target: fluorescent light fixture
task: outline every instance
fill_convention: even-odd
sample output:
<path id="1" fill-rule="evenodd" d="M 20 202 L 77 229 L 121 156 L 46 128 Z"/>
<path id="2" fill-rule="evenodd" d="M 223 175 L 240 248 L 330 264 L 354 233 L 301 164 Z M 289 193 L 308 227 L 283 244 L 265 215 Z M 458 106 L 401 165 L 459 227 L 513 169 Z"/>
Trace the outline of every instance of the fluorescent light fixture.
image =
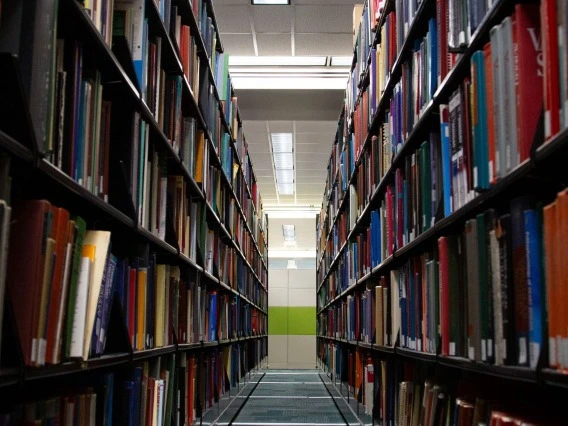
<path id="1" fill-rule="evenodd" d="M 293 259 L 289 259 L 287 265 L 287 269 L 297 269 L 297 265 L 295 260 Z"/>
<path id="2" fill-rule="evenodd" d="M 289 152 L 285 152 L 283 153 L 273 153 L 275 168 L 278 169 L 293 169 L 293 153 Z"/>
<path id="3" fill-rule="evenodd" d="M 284 183 L 282 184 L 278 183 L 277 186 L 278 191 L 280 195 L 293 195 L 294 193 L 294 185 L 290 183 Z"/>
<path id="4" fill-rule="evenodd" d="M 316 258 L 316 250 L 296 250 L 298 251 L 290 250 L 269 250 L 268 255 L 269 258 L 289 258 L 287 259 L 294 258 L 298 259 L 301 258 Z"/>
<path id="5" fill-rule="evenodd" d="M 287 208 L 283 206 L 276 207 L 270 208 L 265 208 L 264 212 L 268 215 L 269 219 L 315 219 L 317 214 L 320 212 L 320 209 L 305 209 L 307 208 L 298 209 L 296 206 Z"/>
<path id="6" fill-rule="evenodd" d="M 231 56 L 229 59 L 229 64 L 231 67 L 236 66 L 322 66 L 326 66 L 327 57 L 323 56 Z"/>
<path id="7" fill-rule="evenodd" d="M 235 90 L 340 90 L 345 91 L 348 79 L 348 74 L 343 74 L 338 76 L 328 77 L 297 77 L 283 76 L 279 77 L 247 76 L 232 76 L 233 85 Z"/>
<path id="8" fill-rule="evenodd" d="M 290 0 L 251 0 L 251 4 L 254 5 L 290 5 Z"/>
<path id="9" fill-rule="evenodd" d="M 293 137 L 292 133 L 272 133 L 271 135 L 272 145 L 272 149 L 274 153 L 291 153 L 292 151 Z"/>
<path id="10" fill-rule="evenodd" d="M 283 235 L 285 241 L 291 241 L 295 240 L 295 225 L 282 225 L 282 229 Z"/>
<path id="11" fill-rule="evenodd" d="M 331 67 L 311 66 L 300 67 L 282 66 L 230 66 L 229 70 L 232 77 L 236 75 L 245 77 L 251 75 L 255 77 L 271 76 L 278 77 L 285 76 L 287 77 L 291 75 L 295 77 L 310 77 L 319 76 L 323 77 L 341 74 L 349 75 L 351 64 L 344 66 L 335 66 Z"/>
<path id="12" fill-rule="evenodd" d="M 277 182 L 282 184 L 289 183 L 289 184 L 293 183 L 294 179 L 294 174 L 292 169 L 278 169 L 277 168 L 276 173 Z"/>
<path id="13" fill-rule="evenodd" d="M 353 62 L 353 57 L 351 56 L 332 56 L 331 59 L 331 66 L 335 67 L 336 66 L 351 66 Z"/>

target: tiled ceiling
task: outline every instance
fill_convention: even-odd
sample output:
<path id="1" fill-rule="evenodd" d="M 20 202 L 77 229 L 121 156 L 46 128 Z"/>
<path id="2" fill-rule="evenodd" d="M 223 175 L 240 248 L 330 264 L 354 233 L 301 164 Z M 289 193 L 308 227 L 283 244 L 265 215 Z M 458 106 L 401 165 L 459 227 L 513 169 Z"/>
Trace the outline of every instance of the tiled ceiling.
<path id="1" fill-rule="evenodd" d="M 236 93 L 244 122 L 245 133 L 265 207 L 288 206 L 305 207 L 321 205 L 325 183 L 327 163 L 337 126 L 337 120 L 344 94 L 343 90 L 328 91 L 316 90 L 297 92 L 282 90 L 247 90 Z M 252 6 L 250 0 L 213 0 L 224 50 L 232 56 L 350 56 L 353 51 L 353 8 L 355 4 L 362 4 L 363 0 L 291 0 L 291 6 Z M 270 132 L 294 133 L 295 171 L 295 194 L 291 196 L 278 196 L 276 188 L 269 139 Z"/>
<path id="2" fill-rule="evenodd" d="M 252 6 L 250 0 L 213 0 L 224 49 L 232 55 L 245 56 L 288 56 L 292 55 L 329 56 L 335 55 L 340 56 L 352 55 L 353 47 L 352 22 L 353 4 L 361 4 L 363 0 L 292 0 L 290 6 Z"/>
<path id="3" fill-rule="evenodd" d="M 337 126 L 337 121 L 245 121 L 243 124 L 247 140 L 249 144 L 249 150 L 265 207 L 276 206 L 320 206 L 322 200 L 329 156 L 332 142 Z M 294 196 L 283 196 L 277 194 L 274 176 L 269 139 L 271 133 L 294 133 L 295 171 L 296 191 Z"/>

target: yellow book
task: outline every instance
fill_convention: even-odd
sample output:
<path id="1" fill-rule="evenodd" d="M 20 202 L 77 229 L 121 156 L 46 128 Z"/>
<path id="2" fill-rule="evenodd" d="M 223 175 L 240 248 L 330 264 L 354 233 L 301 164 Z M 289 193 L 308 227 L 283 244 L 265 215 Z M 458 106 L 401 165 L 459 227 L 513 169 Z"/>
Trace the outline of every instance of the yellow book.
<path id="1" fill-rule="evenodd" d="M 166 265 L 156 265 L 156 280 L 155 293 L 156 291 L 155 299 L 156 303 L 155 308 L 155 347 L 163 347 L 165 343 L 165 320 L 164 316 L 165 312 L 165 299 L 166 277 Z"/>
<path id="2" fill-rule="evenodd" d="M 203 184 L 204 167 L 204 156 L 205 142 L 204 135 L 203 131 L 198 131 L 196 143 L 194 178 L 197 183 Z"/>
<path id="3" fill-rule="evenodd" d="M 89 352 L 93 330 L 95 322 L 98 302 L 105 270 L 105 265 L 110 245 L 111 232 L 105 231 L 91 231 L 86 232 L 84 241 L 84 245 L 91 245 L 95 246 L 95 256 L 92 268 L 90 284 L 88 289 L 87 312 L 83 345 L 83 359 L 87 360 Z"/>
<path id="4" fill-rule="evenodd" d="M 147 268 L 140 268 L 138 271 L 137 305 L 137 316 L 136 320 L 137 324 L 136 331 L 136 350 L 143 350 L 145 347 L 145 338 L 146 332 L 145 325 L 146 297 L 147 275 Z"/>

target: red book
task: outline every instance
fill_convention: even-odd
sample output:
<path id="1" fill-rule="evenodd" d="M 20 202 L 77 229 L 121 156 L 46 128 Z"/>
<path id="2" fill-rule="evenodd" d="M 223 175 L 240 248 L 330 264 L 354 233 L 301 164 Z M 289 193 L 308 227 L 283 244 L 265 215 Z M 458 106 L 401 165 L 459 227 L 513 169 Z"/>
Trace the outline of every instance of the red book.
<path id="1" fill-rule="evenodd" d="M 35 347 L 32 343 L 38 334 L 38 323 L 41 294 L 41 287 L 45 257 L 45 246 L 44 242 L 49 233 L 50 202 L 43 200 L 15 203 L 13 211 L 13 221 L 10 227 L 9 256 L 7 265 L 6 288 L 14 311 L 15 321 L 25 365 L 33 366 L 35 362 Z"/>
<path id="2" fill-rule="evenodd" d="M 154 392 L 156 378 L 150 377 L 148 378 L 147 387 L 146 410 L 146 426 L 152 426 L 153 422 L 154 402 Z"/>
<path id="3" fill-rule="evenodd" d="M 436 14 L 437 32 L 439 39 L 437 56 L 438 62 L 438 87 L 448 74 L 448 65 L 449 61 L 448 56 L 448 41 L 447 43 L 448 21 L 447 0 L 436 0 Z"/>
<path id="4" fill-rule="evenodd" d="M 135 325 L 136 295 L 137 273 L 137 269 L 133 267 L 134 268 L 130 268 L 129 279 L 128 304 L 128 328 L 130 339 L 131 344 L 134 349 L 135 342 Z"/>
<path id="5" fill-rule="evenodd" d="M 64 263 L 67 249 L 69 230 L 69 212 L 65 209 L 52 206 L 51 209 L 53 217 L 53 222 L 51 230 L 51 237 L 56 241 L 55 252 L 55 260 L 52 281 L 47 322 L 46 343 L 46 362 L 52 364 L 58 362 L 56 355 L 58 352 L 53 349 L 60 343 L 56 341 L 56 333 L 58 320 L 60 316 L 58 312 L 66 307 L 61 305 L 61 295 L 63 283 Z"/>
<path id="6" fill-rule="evenodd" d="M 386 205 L 387 213 L 386 211 L 387 219 L 387 252 L 389 255 L 394 253 L 393 222 L 393 196 L 391 186 L 387 186 L 386 197 Z"/>
<path id="7" fill-rule="evenodd" d="M 541 5 L 541 20 L 543 63 L 543 75 L 544 107 L 545 113 L 544 117 L 545 139 L 546 141 L 559 132 L 560 127 L 560 101 L 559 78 L 559 61 L 558 59 L 559 51 L 557 31 L 557 17 L 556 0 L 542 0 Z M 517 6 L 516 13 L 519 9 Z"/>
<path id="8" fill-rule="evenodd" d="M 438 241 L 439 269 L 440 315 L 441 341 L 441 354 L 445 356 L 449 356 L 450 340 L 449 307 L 450 307 L 449 294 L 449 282 L 448 259 L 448 243 L 446 237 L 441 237 Z"/>
<path id="9" fill-rule="evenodd" d="M 543 64 L 539 62 L 542 51 L 539 9 L 538 4 L 516 4 L 515 9 L 515 19 L 513 19 L 513 40 L 514 52 L 517 125 L 518 148 L 521 162 L 528 158 L 537 128 L 542 106 L 541 100 L 543 96 Z"/>

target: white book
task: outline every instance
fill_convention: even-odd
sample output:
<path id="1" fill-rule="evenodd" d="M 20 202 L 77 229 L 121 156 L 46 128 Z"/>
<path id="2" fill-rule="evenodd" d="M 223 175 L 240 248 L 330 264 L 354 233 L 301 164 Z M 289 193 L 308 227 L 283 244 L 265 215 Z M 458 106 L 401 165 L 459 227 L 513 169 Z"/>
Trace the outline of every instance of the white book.
<path id="1" fill-rule="evenodd" d="M 69 357 L 74 358 L 78 358 L 83 356 L 83 344 L 84 342 L 88 295 L 95 255 L 95 247 L 88 245 L 84 245 L 82 255 L 76 293 L 70 349 Z"/>
<path id="2" fill-rule="evenodd" d="M 501 71 L 503 76 L 502 81 L 505 87 L 505 97 L 502 99 L 503 103 L 500 107 L 504 109 L 506 151 L 507 169 L 507 173 L 517 166 L 520 162 L 520 155 L 518 147 L 516 106 L 516 97 L 515 82 L 513 77 L 515 73 L 513 35 L 512 21 L 510 16 L 503 20 L 501 27 L 502 35 L 502 50 L 501 54 L 503 59 Z"/>
<path id="3" fill-rule="evenodd" d="M 83 341 L 83 351 L 82 355 L 84 360 L 87 360 L 91 341 L 96 314 L 98 302 L 102 284 L 106 260 L 110 244 L 111 233 L 107 231 L 95 231 L 91 230 L 86 232 L 84 242 L 85 247 L 91 245 L 95 247 L 94 260 L 92 264 L 92 273 L 90 283 L 88 287 L 88 296 Z"/>
<path id="4" fill-rule="evenodd" d="M 501 105 L 501 103 L 505 96 L 505 88 L 502 81 L 503 77 L 501 70 L 502 66 L 501 43 L 501 35 L 500 26 L 494 26 L 490 31 L 492 74 L 494 92 L 493 101 L 493 110 L 495 115 L 494 122 L 495 144 L 495 174 L 497 179 L 506 175 L 506 158 L 505 154 L 506 150 L 506 139 L 504 110 Z"/>
<path id="5" fill-rule="evenodd" d="M 391 326 L 391 346 L 393 346 L 395 342 L 400 329 L 400 315 L 399 292 L 399 288 L 398 271 L 394 270 L 391 273 L 390 285 L 391 285 Z M 402 342 L 402 335 L 401 337 L 401 344 Z"/>

